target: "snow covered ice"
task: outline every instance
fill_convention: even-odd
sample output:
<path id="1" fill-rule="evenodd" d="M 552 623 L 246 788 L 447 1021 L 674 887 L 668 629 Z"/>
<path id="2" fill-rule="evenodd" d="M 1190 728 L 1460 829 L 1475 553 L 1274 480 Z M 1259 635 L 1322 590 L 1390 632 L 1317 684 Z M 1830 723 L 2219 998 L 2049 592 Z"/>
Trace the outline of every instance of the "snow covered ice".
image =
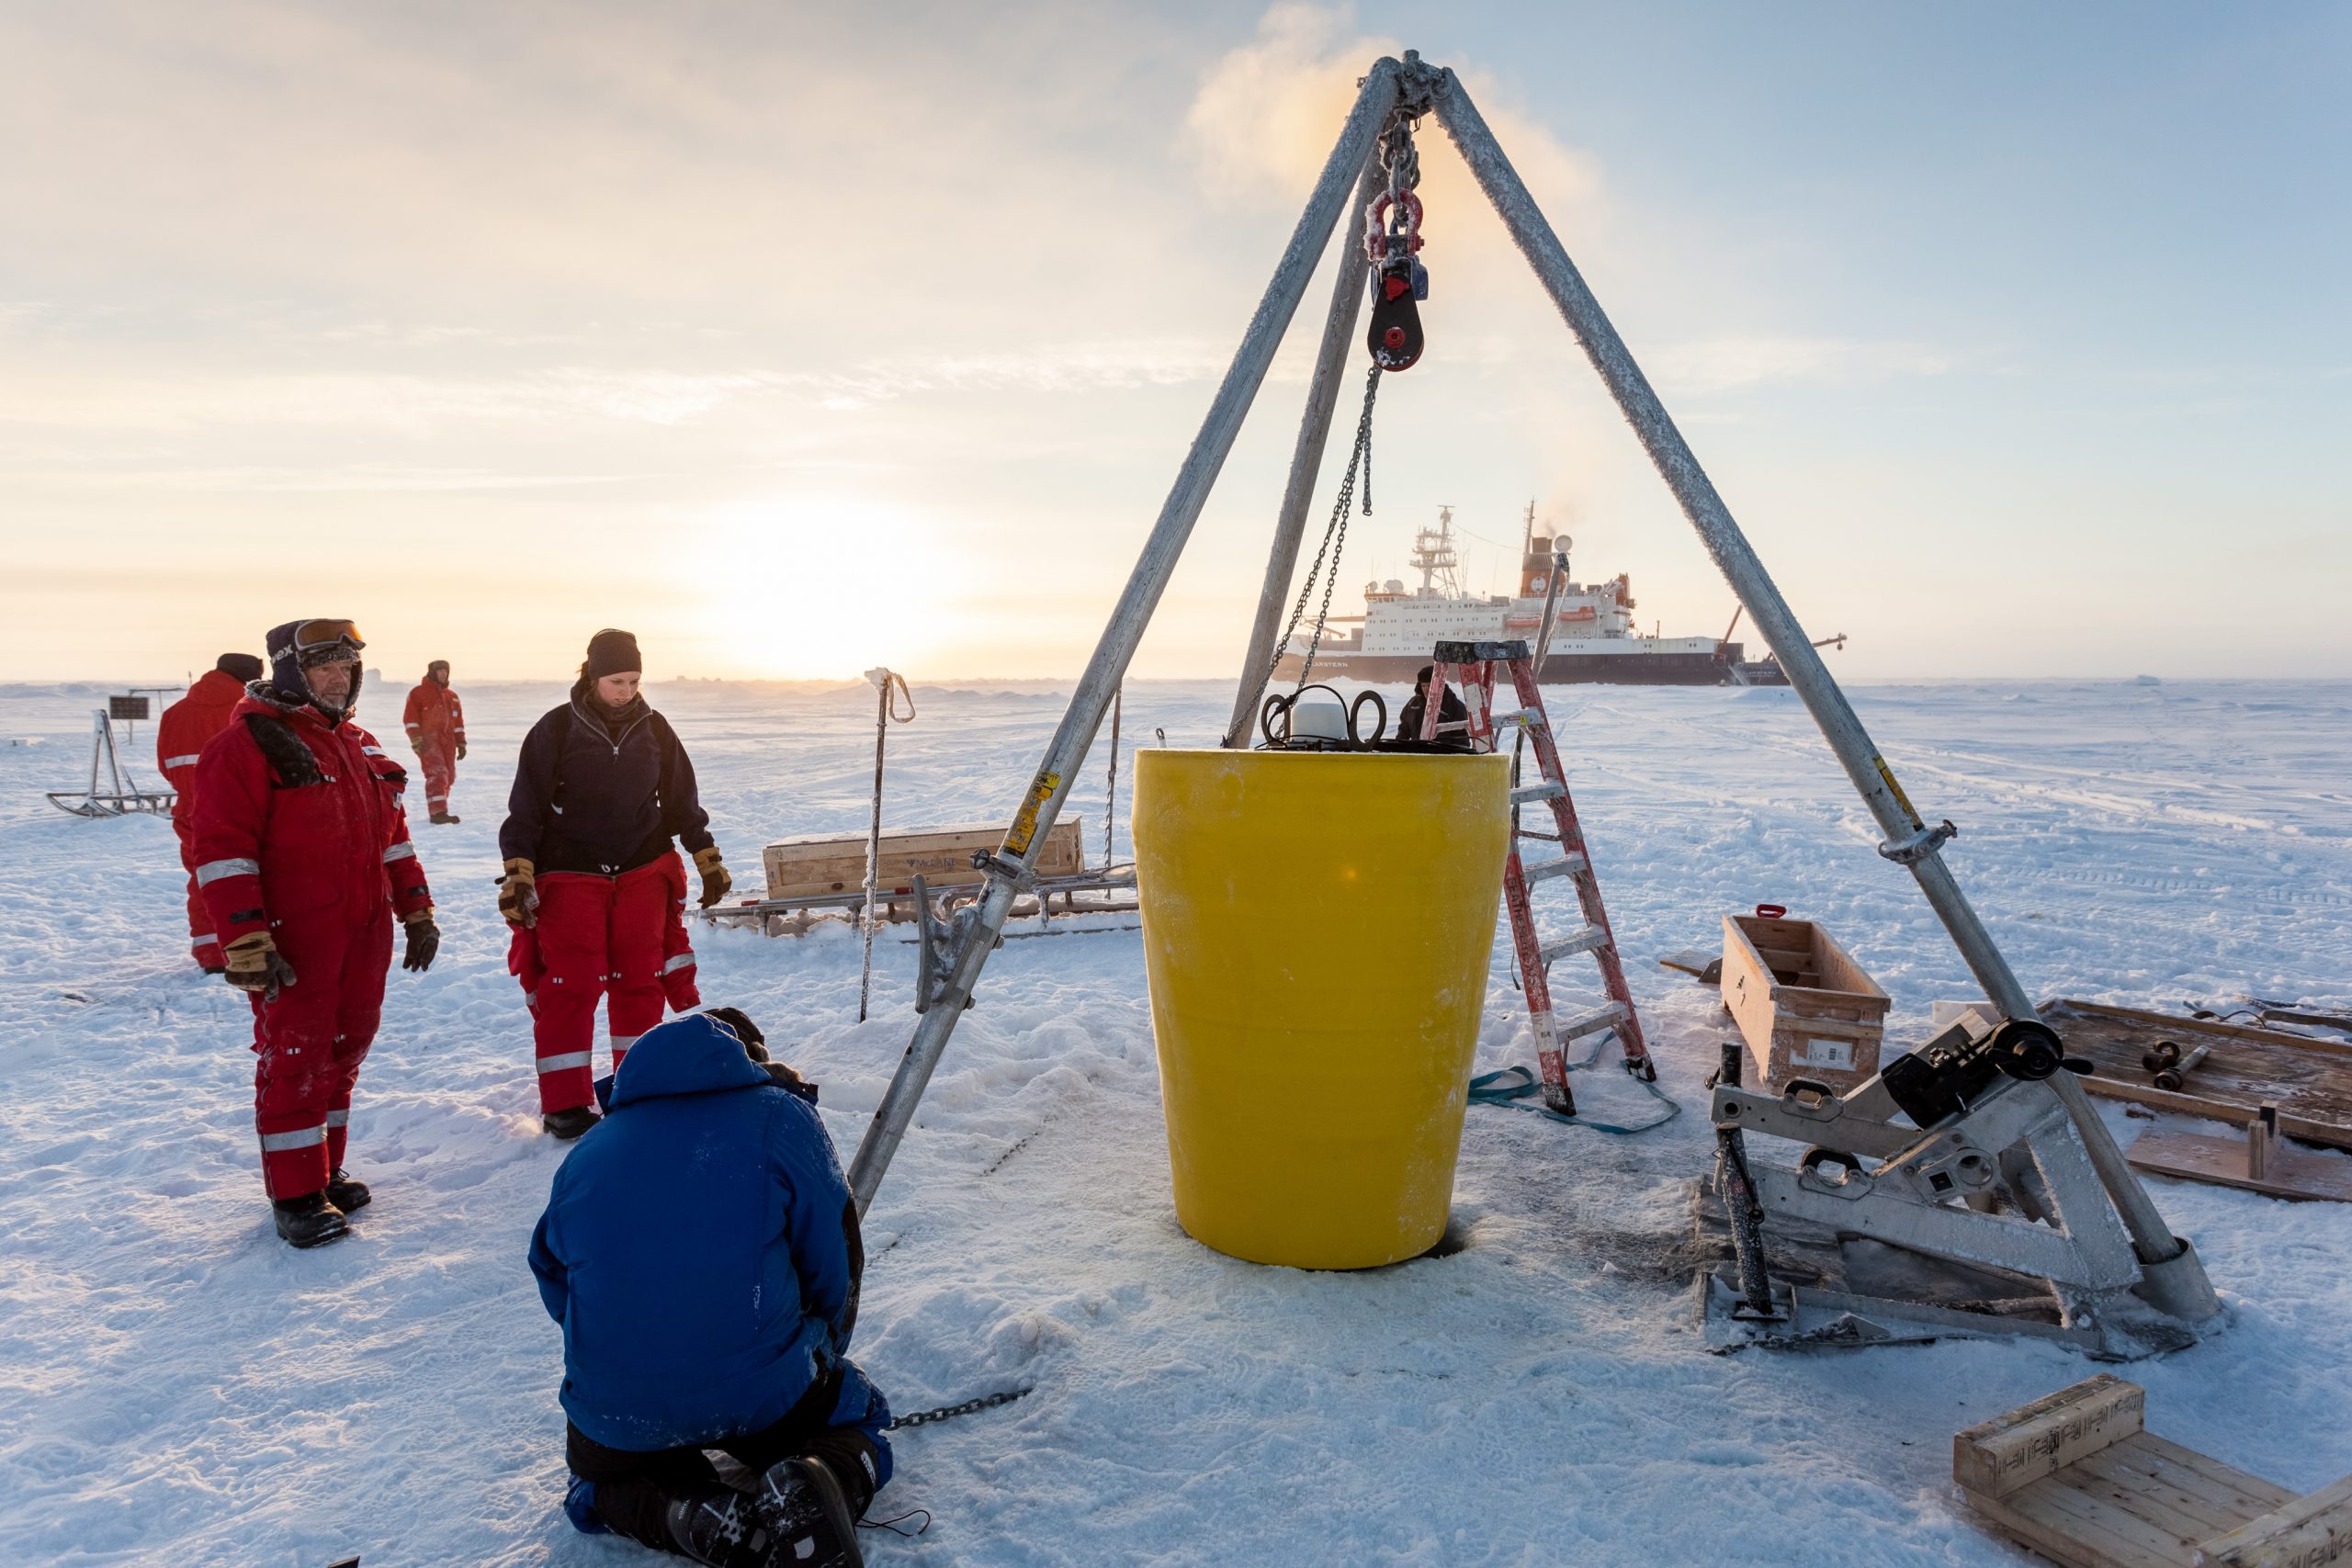
<path id="1" fill-rule="evenodd" d="M 2004 1563 L 2022 1560 L 1959 1514 L 1948 1488 L 1951 1432 L 2089 1374 L 2087 1362 L 2046 1345 L 1972 1343 L 1849 1354 L 1707 1356 L 1691 1328 L 1682 1241 L 1690 1184 L 1713 1157 L 1700 1083 L 1727 1031 L 1712 992 L 1648 961 L 1717 938 L 1721 913 L 1769 900 L 1826 921 L 1894 998 L 1890 1041 L 1923 1038 L 1931 1000 L 1972 995 L 1962 967 L 1789 692 L 1560 687 L 1550 693 L 1603 887 L 1679 1121 L 1631 1140 L 1475 1108 L 1464 1142 L 1451 1253 L 1363 1274 L 1314 1274 L 1240 1264 L 1193 1244 L 1173 1223 L 1138 936 L 1126 930 L 1009 942 L 992 962 L 870 1215 L 858 1357 L 902 1413 L 1012 1386 L 1036 1391 L 1010 1407 L 898 1435 L 899 1474 L 874 1513 L 932 1512 L 927 1535 L 864 1539 L 876 1563 Z M 495 834 L 519 739 L 560 687 L 465 685 L 472 742 L 454 795 L 461 827 L 415 829 L 447 937 L 429 976 L 397 973 L 353 1115 L 352 1165 L 377 1190 L 345 1242 L 300 1254 L 274 1240 L 255 1168 L 245 1003 L 186 959 L 179 868 L 164 819 L 73 820 L 40 798 L 86 773 L 91 688 L 0 689 L 0 1562 L 73 1564 L 602 1564 L 662 1561 L 563 1523 L 560 1333 L 542 1313 L 523 1253 L 563 1147 L 538 1132 L 528 1027 L 494 910 Z M 1855 702 L 1922 810 L 1962 825 L 1951 861 L 2031 990 L 2164 1009 L 2253 994 L 2352 1004 L 2352 683 L 2079 683 L 1860 688 Z M 2187 1352 L 2133 1367 L 2155 1431 L 2301 1491 L 2352 1472 L 2352 1210 L 2152 1180 L 2157 1204 L 2197 1245 L 2230 1310 L 2227 1328 Z M 686 684 L 650 689 L 692 749 L 719 842 L 754 893 L 758 846 L 789 833 L 865 829 L 875 699 L 865 686 Z M 855 1024 L 859 942 L 838 923 L 798 941 L 697 928 L 705 1000 L 743 1006 L 813 1079 L 843 1156 L 856 1142 L 910 1032 L 913 950 L 889 931 L 876 946 L 874 1018 Z M 915 688 L 920 717 L 890 733 L 889 825 L 1004 818 L 1036 762 L 1067 687 Z M 1231 696 L 1222 683 L 1134 682 L 1125 694 L 1126 739 L 1210 744 Z M 1532 1058 L 1504 946 L 1493 965 L 1479 1067 Z M 1578 1077 L 1597 1114 L 1634 1120 L 1652 1103 L 1616 1074 Z M 1099 858 L 1105 754 L 1098 746 L 1072 804 Z M 375 684 L 359 717 L 396 737 L 397 698 Z M 2120 1140 L 2163 1126 L 2102 1108 Z M 125 751 L 152 782 L 151 729 Z"/>

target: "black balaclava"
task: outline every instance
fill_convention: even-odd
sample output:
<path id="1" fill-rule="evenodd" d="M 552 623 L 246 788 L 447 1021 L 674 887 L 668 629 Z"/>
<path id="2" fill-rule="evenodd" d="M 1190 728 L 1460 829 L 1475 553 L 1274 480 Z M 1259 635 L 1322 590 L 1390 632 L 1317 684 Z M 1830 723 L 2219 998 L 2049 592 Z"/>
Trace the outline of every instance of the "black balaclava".
<path id="1" fill-rule="evenodd" d="M 220 655 L 214 667 L 217 671 L 228 674 L 247 686 L 262 678 L 265 667 L 261 659 L 254 655 L 232 652 Z"/>
<path id="2" fill-rule="evenodd" d="M 310 705 L 332 723 L 339 723 L 356 708 L 365 671 L 355 661 L 366 644 L 349 636 L 299 650 L 295 644 L 296 633 L 317 616 L 282 624 L 267 632 L 266 647 L 270 661 L 269 695 L 286 706 Z M 309 666 L 329 661 L 339 656 L 348 656 L 355 660 L 351 688 L 343 705 L 332 707 L 317 699 L 302 671 Z"/>

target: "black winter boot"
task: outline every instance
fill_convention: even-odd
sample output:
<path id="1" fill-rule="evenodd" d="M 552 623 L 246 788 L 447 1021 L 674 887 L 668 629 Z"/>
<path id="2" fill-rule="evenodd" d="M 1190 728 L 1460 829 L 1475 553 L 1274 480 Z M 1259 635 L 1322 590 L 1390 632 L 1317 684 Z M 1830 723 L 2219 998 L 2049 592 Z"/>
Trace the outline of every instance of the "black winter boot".
<path id="1" fill-rule="evenodd" d="M 297 1198 L 272 1201 L 277 1232 L 281 1238 L 298 1249 L 312 1247 L 338 1239 L 349 1232 L 344 1213 L 329 1201 L 324 1192 L 315 1192 Z"/>
<path id="2" fill-rule="evenodd" d="M 367 1184 L 349 1176 L 345 1170 L 338 1168 L 332 1174 L 323 1192 L 327 1201 L 346 1214 L 369 1203 L 372 1195 Z"/>
<path id="3" fill-rule="evenodd" d="M 778 1553 L 779 1540 L 762 1520 L 752 1496 L 722 1487 L 696 1498 L 671 1501 L 665 1515 L 670 1535 L 679 1552 L 711 1568 L 765 1568 L 796 1562 L 787 1551 Z"/>
<path id="4" fill-rule="evenodd" d="M 579 1137 L 596 1123 L 599 1118 L 594 1111 L 586 1107 L 577 1107 L 542 1114 L 543 1129 L 560 1140 L 569 1141 Z"/>
<path id="5" fill-rule="evenodd" d="M 806 1456 L 782 1461 L 765 1472 L 756 1496 L 758 1515 L 781 1547 L 773 1561 L 806 1568 L 862 1568 L 864 1560 L 855 1538 L 855 1519 L 842 1484 L 820 1457 Z"/>
<path id="6" fill-rule="evenodd" d="M 458 816 L 445 812 L 431 814 L 429 820 L 432 824 L 452 825 L 458 824 L 462 819 Z"/>

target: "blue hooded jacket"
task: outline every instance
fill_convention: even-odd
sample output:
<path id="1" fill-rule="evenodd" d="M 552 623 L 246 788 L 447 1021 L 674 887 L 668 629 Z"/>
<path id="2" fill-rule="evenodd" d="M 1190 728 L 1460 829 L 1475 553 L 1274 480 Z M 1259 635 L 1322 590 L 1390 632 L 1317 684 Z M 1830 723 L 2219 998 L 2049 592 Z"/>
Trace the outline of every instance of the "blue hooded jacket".
<path id="1" fill-rule="evenodd" d="M 610 1111 L 565 1157 L 533 1238 L 529 1258 L 546 1308 L 563 1328 L 566 1371 L 560 1400 L 572 1423 L 595 1442 L 631 1452 L 717 1444 L 777 1424 L 833 1366 L 843 1373 L 832 1423 L 865 1427 L 887 1481 L 890 1460 L 880 1436 L 888 1407 L 844 1354 L 854 1327 L 862 1260 L 854 1206 L 831 1142 L 813 1107 L 775 1081 L 718 1021 L 699 1013 L 650 1030 L 628 1052 L 613 1086 Z"/>

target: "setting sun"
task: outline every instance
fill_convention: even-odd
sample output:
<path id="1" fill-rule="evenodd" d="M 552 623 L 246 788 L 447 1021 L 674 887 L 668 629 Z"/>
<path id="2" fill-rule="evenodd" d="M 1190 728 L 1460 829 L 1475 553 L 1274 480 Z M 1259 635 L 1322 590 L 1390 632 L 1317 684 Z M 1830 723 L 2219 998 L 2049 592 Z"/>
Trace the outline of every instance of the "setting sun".
<path id="1" fill-rule="evenodd" d="M 870 497 L 838 492 L 748 500 L 721 508 L 701 533 L 691 558 L 693 573 L 716 609 L 717 653 L 736 671 L 756 677 L 828 677 L 884 662 L 925 668 L 940 649 L 933 616 L 944 578 L 931 523 L 901 507 Z"/>

